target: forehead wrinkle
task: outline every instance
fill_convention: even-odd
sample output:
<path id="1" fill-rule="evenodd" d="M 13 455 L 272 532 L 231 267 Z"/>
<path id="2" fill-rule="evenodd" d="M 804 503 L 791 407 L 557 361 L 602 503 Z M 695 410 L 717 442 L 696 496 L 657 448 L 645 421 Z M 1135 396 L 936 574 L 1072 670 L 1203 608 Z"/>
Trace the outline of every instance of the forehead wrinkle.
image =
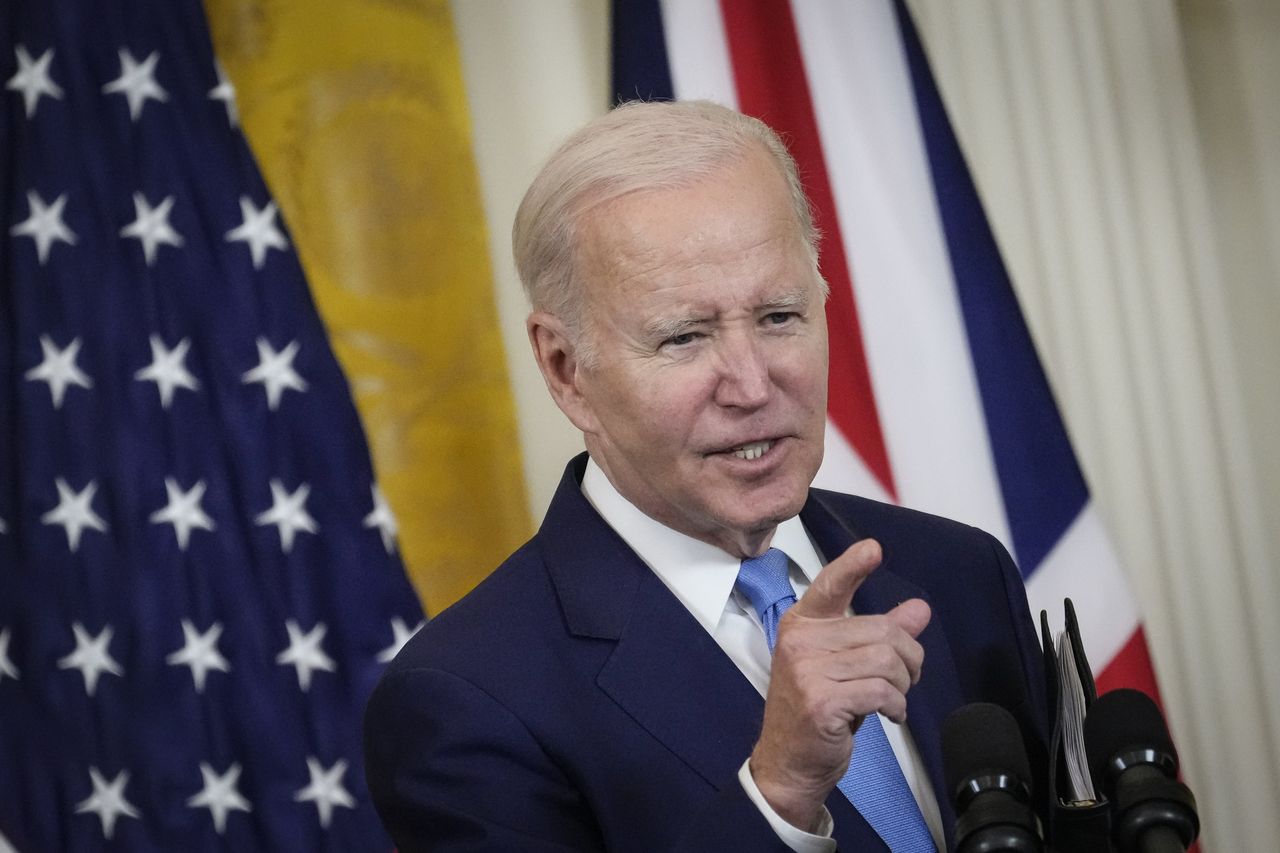
<path id="1" fill-rule="evenodd" d="M 642 300 L 700 285 L 700 270 L 706 269 L 716 279 L 724 276 L 723 257 L 707 257 L 706 253 L 682 252 L 674 257 L 660 245 L 635 254 L 620 253 L 607 260 L 599 256 L 596 261 L 603 262 L 605 273 L 619 289 L 636 293 Z M 750 309 L 804 307 L 810 304 L 812 295 L 806 275 L 806 283 L 762 300 Z M 700 321 L 706 312 L 693 305 L 672 305 L 672 314 L 679 312 L 696 319 L 661 319 L 655 322 L 665 329 Z M 752 253 L 764 249 L 779 237 L 770 237 L 740 252 L 727 246 L 725 254 L 730 254 L 741 264 L 749 264 Z M 785 263 L 771 261 L 768 265 L 778 277 L 788 277 L 784 269 Z"/>
<path id="2" fill-rule="evenodd" d="M 643 242 L 633 239 L 619 239 L 614 235 L 600 233 L 597 225 L 593 239 L 583 241 L 579 254 L 578 265 L 585 278 L 598 286 L 612 286 L 624 290 L 632 290 L 638 285 L 643 289 L 662 290 L 682 282 L 664 282 L 672 273 L 695 269 L 713 263 L 703 258 L 690 257 L 688 262 L 680 263 L 678 258 L 673 259 L 670 244 Z"/>
<path id="3" fill-rule="evenodd" d="M 727 259 L 745 259 L 763 252 L 768 253 L 774 244 L 794 241 L 808 251 L 798 225 L 790 215 L 774 218 L 767 222 L 719 233 L 696 230 L 677 236 L 657 233 L 648 225 L 649 212 L 636 213 L 625 209 L 618 215 L 609 215 L 611 206 L 605 206 L 603 213 L 589 223 L 590 239 L 583 240 L 581 248 L 588 250 L 601 271 L 617 276 L 620 283 L 656 272 L 696 270 L 700 267 L 723 263 Z"/>

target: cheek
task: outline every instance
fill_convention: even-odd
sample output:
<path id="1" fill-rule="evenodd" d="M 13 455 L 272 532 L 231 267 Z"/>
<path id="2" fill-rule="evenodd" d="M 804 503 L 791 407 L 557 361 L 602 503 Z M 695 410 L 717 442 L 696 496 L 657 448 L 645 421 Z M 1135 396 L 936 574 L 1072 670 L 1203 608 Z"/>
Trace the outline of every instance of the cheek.
<path id="1" fill-rule="evenodd" d="M 815 399 L 818 407 L 825 412 L 828 386 L 828 354 L 825 333 L 809 352 L 807 352 L 801 370 L 800 378 L 805 384 L 808 390 L 808 395 Z"/>
<path id="2" fill-rule="evenodd" d="M 825 350 L 819 351 L 807 347 L 803 350 L 795 352 L 775 365 L 773 373 L 776 383 L 807 408 L 812 407 L 825 411 L 827 390 L 827 362 Z"/>
<path id="3" fill-rule="evenodd" d="M 694 377 L 680 376 L 673 372 L 636 371 L 613 377 L 609 381 L 598 383 L 592 390 L 593 408 L 616 442 L 653 456 L 674 451 L 692 428 L 697 412 Z"/>
<path id="4" fill-rule="evenodd" d="M 636 404 L 631 409 L 629 421 L 619 422 L 619 428 L 629 434 L 635 447 L 647 457 L 651 466 L 668 468 L 689 463 L 689 453 L 700 446 L 698 436 L 709 431 L 704 424 L 707 396 L 695 376 L 681 376 L 673 372 L 660 380 L 649 384 L 636 392 Z"/>
<path id="5" fill-rule="evenodd" d="M 688 436 L 695 433 L 701 408 L 696 395 L 691 393 L 688 386 L 673 378 L 671 382 L 654 386 L 644 398 L 643 428 L 655 441 L 662 442 L 657 451 L 676 452 Z"/>

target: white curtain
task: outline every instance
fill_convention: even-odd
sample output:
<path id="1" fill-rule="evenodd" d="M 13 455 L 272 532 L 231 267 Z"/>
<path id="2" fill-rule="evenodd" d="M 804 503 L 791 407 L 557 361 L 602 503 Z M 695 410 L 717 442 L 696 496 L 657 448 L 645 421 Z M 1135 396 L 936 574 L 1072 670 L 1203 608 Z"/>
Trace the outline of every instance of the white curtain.
<path id="1" fill-rule="evenodd" d="M 1271 562 L 1280 551 L 1280 536 L 1268 523 L 1280 491 L 1280 455 L 1267 451 L 1280 432 L 1280 174 L 1280 4 L 1269 0 L 909 0 L 1086 473 L 1144 610 L 1146 630 L 1188 782 L 1199 797 L 1206 851 L 1274 850 L 1280 819 L 1272 801 L 1280 783 L 1280 664 L 1265 662 L 1280 646 L 1280 586 Z M 549 402 L 529 356 L 522 325 L 525 308 L 511 266 L 506 236 L 522 190 L 557 140 L 606 106 L 608 94 L 607 4 L 600 0 L 455 0 L 512 374 L 515 379 L 532 510 L 540 518 L 566 458 L 581 443 Z"/>
<path id="2" fill-rule="evenodd" d="M 1276 459 L 1266 446 L 1280 420 L 1267 416 L 1280 354 L 1276 312 L 1275 219 L 1266 220 L 1280 149 L 1247 135 L 1268 119 L 1279 77 L 1257 80 L 1267 63 L 1247 64 L 1245 51 L 1271 56 L 1257 30 L 1269 22 L 1274 40 L 1276 15 L 1251 14 L 1243 4 L 1089 0 L 925 2 L 911 4 L 1086 473 L 1139 597 L 1166 705 L 1189 781 L 1199 796 L 1207 849 L 1272 850 L 1280 831 L 1273 800 L 1280 787 L 1280 664 L 1266 662 L 1280 643 L 1280 589 L 1272 565 L 1280 540 L 1267 524 L 1277 481 Z M 1254 90 L 1272 95 L 1250 102 Z"/>

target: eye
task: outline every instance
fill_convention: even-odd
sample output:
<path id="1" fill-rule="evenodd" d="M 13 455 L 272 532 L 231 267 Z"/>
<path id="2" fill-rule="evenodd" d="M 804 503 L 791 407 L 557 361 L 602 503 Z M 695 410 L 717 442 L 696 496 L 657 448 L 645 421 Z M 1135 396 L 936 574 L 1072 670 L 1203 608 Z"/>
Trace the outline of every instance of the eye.
<path id="1" fill-rule="evenodd" d="M 701 336 L 698 332 L 685 332 L 673 336 L 667 339 L 663 342 L 663 346 L 683 347 L 692 343 Z"/>
<path id="2" fill-rule="evenodd" d="M 767 325 L 772 326 L 781 326 L 786 324 L 798 316 L 798 312 L 784 311 L 777 311 L 767 314 L 762 321 Z"/>

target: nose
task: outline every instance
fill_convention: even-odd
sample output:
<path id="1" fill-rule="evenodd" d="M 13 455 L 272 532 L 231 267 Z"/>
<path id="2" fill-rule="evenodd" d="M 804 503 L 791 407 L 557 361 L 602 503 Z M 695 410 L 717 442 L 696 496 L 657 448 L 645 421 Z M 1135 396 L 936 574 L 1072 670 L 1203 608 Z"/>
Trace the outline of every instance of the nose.
<path id="1" fill-rule="evenodd" d="M 772 389 L 772 385 L 767 354 L 756 340 L 749 335 L 732 337 L 723 341 L 719 356 L 718 382 L 716 387 L 715 400 L 719 406 L 744 409 L 758 409 L 768 402 Z"/>

